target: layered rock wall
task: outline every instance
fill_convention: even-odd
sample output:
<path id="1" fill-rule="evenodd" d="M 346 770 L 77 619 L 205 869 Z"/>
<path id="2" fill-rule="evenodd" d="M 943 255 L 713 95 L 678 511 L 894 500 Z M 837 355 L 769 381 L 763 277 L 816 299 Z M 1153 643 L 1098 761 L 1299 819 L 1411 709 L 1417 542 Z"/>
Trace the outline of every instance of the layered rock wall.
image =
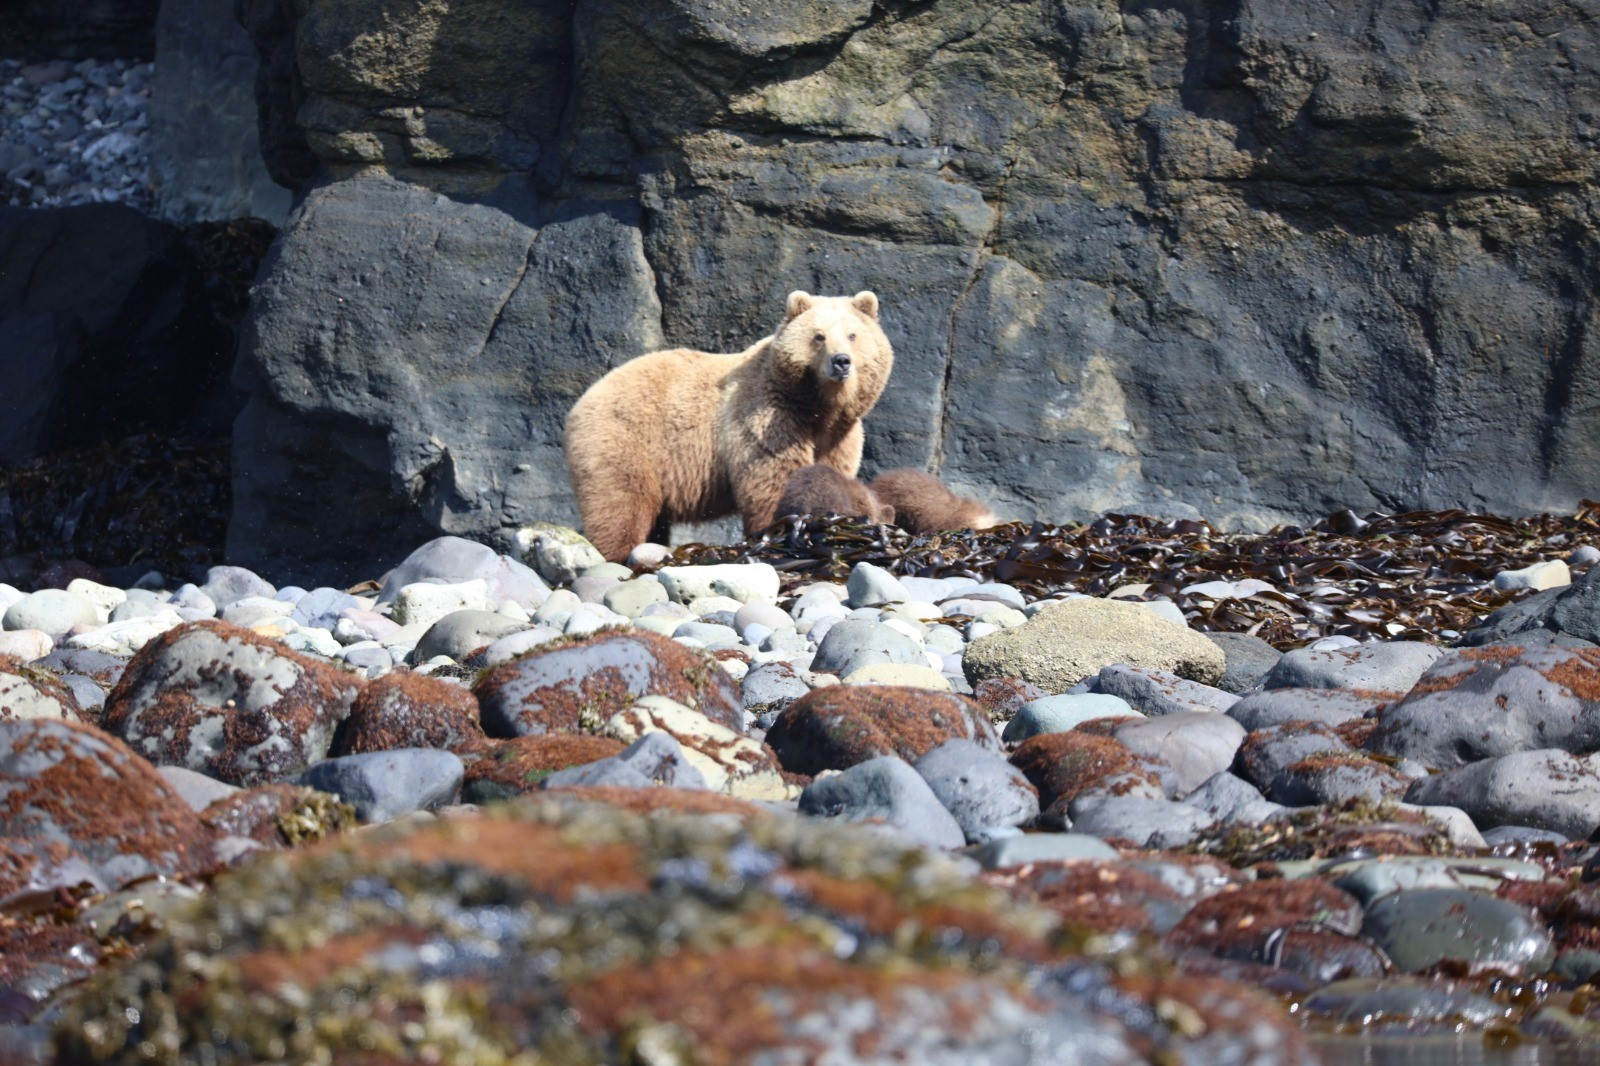
<path id="1" fill-rule="evenodd" d="M 492 540 L 524 520 L 574 516 L 559 450 L 561 417 L 585 386 L 618 362 L 662 344 L 736 351 L 771 329 L 787 291 L 878 291 L 897 358 L 893 382 L 869 421 L 866 469 L 926 465 L 1007 517 L 1063 520 L 1107 509 L 1194 515 L 1252 526 L 1344 508 L 1469 507 L 1516 513 L 1569 508 L 1591 488 L 1597 452 L 1595 299 L 1600 35 L 1591 5 L 1359 3 L 1312 9 L 1286 0 L 1118 5 L 1070 0 L 840 0 L 752 5 L 713 0 L 411 2 L 238 0 L 263 60 L 260 97 L 270 170 L 305 189 L 259 287 L 238 376 L 254 395 L 238 431 L 237 509 L 229 549 L 242 562 L 272 570 L 360 568 L 399 552 L 417 524 Z M 265 520 L 292 510 L 299 527 Z"/>

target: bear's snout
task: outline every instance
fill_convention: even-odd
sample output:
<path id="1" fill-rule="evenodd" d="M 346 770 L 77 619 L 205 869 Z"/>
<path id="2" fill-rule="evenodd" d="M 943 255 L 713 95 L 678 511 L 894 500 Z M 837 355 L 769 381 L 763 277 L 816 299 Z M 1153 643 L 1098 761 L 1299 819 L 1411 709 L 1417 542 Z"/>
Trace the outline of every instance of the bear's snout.
<path id="1" fill-rule="evenodd" d="M 836 381 L 843 381 L 849 377 L 852 369 L 852 356 L 847 353 L 839 353 L 831 356 L 828 363 L 828 375 Z"/>

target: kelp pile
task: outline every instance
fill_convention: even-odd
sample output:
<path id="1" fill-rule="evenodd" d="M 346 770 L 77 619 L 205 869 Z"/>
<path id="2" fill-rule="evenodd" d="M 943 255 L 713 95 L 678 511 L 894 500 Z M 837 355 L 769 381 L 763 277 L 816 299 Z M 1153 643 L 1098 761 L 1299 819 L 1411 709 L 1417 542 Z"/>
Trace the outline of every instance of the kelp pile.
<path id="1" fill-rule="evenodd" d="M 932 577 L 960 576 L 1011 583 L 1036 598 L 1071 592 L 1102 596 L 1115 592 L 1137 598 L 1167 597 L 1177 603 L 1196 629 L 1253 633 L 1280 647 L 1296 647 L 1328 634 L 1414 640 L 1451 639 L 1471 622 L 1514 598 L 1491 584 L 1496 573 L 1566 556 L 1580 544 L 1600 544 L 1600 503 L 1585 499 L 1574 515 L 1509 518 L 1452 510 L 1358 515 L 1346 509 L 1309 526 L 1281 525 L 1265 533 L 1223 533 L 1201 520 L 1168 520 L 1114 513 L 1080 524 L 1013 523 L 988 530 L 912 535 L 900 530 L 835 518 L 793 518 L 780 521 L 755 540 L 726 546 L 684 545 L 668 561 L 674 565 L 761 560 L 778 567 L 790 587 L 812 580 L 842 580 L 856 563 L 866 561 L 901 575 Z"/>
<path id="2" fill-rule="evenodd" d="M 0 556 L 23 556 L 41 560 L 78 559 L 100 567 L 143 566 L 180 579 L 222 560 L 231 495 L 229 442 L 144 433 L 125 439 L 97 444 L 10 466 L 0 465 Z"/>

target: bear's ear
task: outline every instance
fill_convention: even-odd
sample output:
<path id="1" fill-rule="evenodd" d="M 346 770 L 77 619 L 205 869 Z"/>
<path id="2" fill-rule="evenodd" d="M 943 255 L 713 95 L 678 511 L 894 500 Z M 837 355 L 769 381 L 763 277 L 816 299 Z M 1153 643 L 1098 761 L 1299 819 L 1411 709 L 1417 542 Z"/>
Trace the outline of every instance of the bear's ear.
<path id="1" fill-rule="evenodd" d="M 896 518 L 896 510 L 893 505 L 885 504 L 881 504 L 879 508 L 878 522 L 882 524 L 891 525 L 895 524 Z"/>
<path id="2" fill-rule="evenodd" d="M 868 290 L 859 292 L 853 297 L 851 302 L 855 309 L 867 317 L 875 320 L 878 315 L 878 299 L 873 291 Z"/>
<path id="3" fill-rule="evenodd" d="M 814 299 L 811 295 L 803 291 L 797 290 L 790 293 L 787 299 L 786 317 L 791 320 L 803 313 L 813 305 Z"/>

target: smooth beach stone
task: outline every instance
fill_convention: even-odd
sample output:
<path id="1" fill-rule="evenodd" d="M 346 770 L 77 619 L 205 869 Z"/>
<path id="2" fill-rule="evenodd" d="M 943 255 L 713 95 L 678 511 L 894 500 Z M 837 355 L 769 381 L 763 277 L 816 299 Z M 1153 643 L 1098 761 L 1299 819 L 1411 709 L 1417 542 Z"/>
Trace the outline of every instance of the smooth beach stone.
<path id="1" fill-rule="evenodd" d="M 1332 726 L 1364 717 L 1384 702 L 1371 695 L 1336 689 L 1296 689 L 1261 690 L 1247 693 L 1225 712 L 1250 731 L 1298 721 L 1316 722 Z"/>
<path id="2" fill-rule="evenodd" d="M 1540 973 L 1550 965 L 1555 954 L 1550 931 L 1531 909 L 1511 901 L 1468 890 L 1445 888 L 1425 888 L 1393 893 L 1375 900 L 1367 909 L 1361 931 L 1387 953 L 1398 971 L 1414 973 L 1426 971 L 1448 959 L 1472 966 L 1492 966 L 1515 973 Z"/>
<path id="3" fill-rule="evenodd" d="M 1264 689 L 1291 688 L 1318 688 L 1390 693 L 1399 696 L 1410 690 L 1428 668 L 1446 653 L 1440 647 L 1420 642 L 1394 641 L 1359 644 L 1352 647 L 1330 650 L 1299 649 L 1286 653 L 1260 682 Z"/>
<path id="4" fill-rule="evenodd" d="M 1093 678 L 1085 679 L 1089 691 L 1117 696 L 1128 702 L 1136 711 L 1151 717 L 1190 712 L 1225 712 L 1237 702 L 1239 697 L 1214 687 L 1187 680 L 1167 671 L 1115 663 L 1102 668 Z"/>
<path id="5" fill-rule="evenodd" d="M 459 662 L 475 651 L 486 648 L 499 639 L 527 628 L 525 624 L 494 612 L 478 610 L 460 610 L 451 612 L 434 622 L 417 642 L 414 655 L 418 660 L 425 661 L 443 655 Z"/>
<path id="6" fill-rule="evenodd" d="M 419 626 L 424 630 L 450 613 L 463 610 L 488 611 L 490 607 L 486 582 L 480 578 L 457 583 L 418 582 L 397 588 L 393 600 L 393 619 L 402 625 Z"/>
<path id="7" fill-rule="evenodd" d="M 544 789 L 600 787 L 650 788 L 655 787 L 707 790 L 709 786 L 700 772 L 688 759 L 681 744 L 667 732 L 651 732 L 640 737 L 614 756 L 552 772 L 542 780 Z"/>
<path id="8" fill-rule="evenodd" d="M 1548 879 L 1547 871 L 1537 863 L 1513 859 L 1489 857 L 1458 859 L 1406 855 L 1359 859 L 1323 865 L 1317 874 L 1358 897 L 1365 906 L 1380 897 L 1397 891 L 1426 888 L 1469 889 L 1491 894 L 1507 881 L 1542 881 Z"/>
<path id="9" fill-rule="evenodd" d="M 1225 658 L 1225 670 L 1215 686 L 1227 692 L 1241 695 L 1256 685 L 1274 666 L 1283 654 L 1266 641 L 1252 634 L 1225 632 L 1205 632 L 1204 636 L 1223 651 Z"/>
<path id="10" fill-rule="evenodd" d="M 1290 764 L 1279 771 L 1264 790 L 1273 801 L 1291 806 L 1341 805 L 1355 800 L 1373 804 L 1402 797 L 1412 781 L 1385 765 L 1362 754 L 1350 752 L 1311 756 Z"/>
<path id="11" fill-rule="evenodd" d="M 663 566 L 656 573 L 673 601 L 687 604 L 701 597 L 713 595 L 726 596 L 743 603 L 776 601 L 780 591 L 779 577 L 775 568 L 768 563 L 726 563 L 694 566 Z"/>
<path id="12" fill-rule="evenodd" d="M 30 666 L 16 658 L 0 657 L 0 719 L 46 719 L 80 721 L 85 718 L 81 704 L 69 685 L 57 674 L 47 669 Z"/>
<path id="13" fill-rule="evenodd" d="M 852 569 L 846 581 L 848 596 L 846 603 L 853 608 L 881 606 L 885 604 L 903 602 L 910 599 L 909 593 L 897 578 L 884 568 L 860 561 Z"/>
<path id="14" fill-rule="evenodd" d="M 1243 727 L 1227 716 L 1213 712 L 1178 712 L 1117 725 L 1111 735 L 1131 751 L 1159 759 L 1172 768 L 1176 775 L 1177 794 L 1184 795 L 1231 766 L 1246 733 Z"/>
<path id="15" fill-rule="evenodd" d="M 600 552 L 585 538 L 571 527 L 548 522 L 535 522 L 518 528 L 512 536 L 516 551 L 525 560 L 531 561 L 541 578 L 555 584 L 564 584 L 573 580 L 586 570 L 605 561 Z"/>
<path id="16" fill-rule="evenodd" d="M 861 619 L 845 619 L 834 625 L 821 640 L 811 667 L 813 671 L 832 673 L 842 677 L 862 666 L 877 663 L 895 663 L 909 665 L 926 665 L 925 653 L 919 644 L 903 633 L 880 622 Z"/>
<path id="17" fill-rule="evenodd" d="M 1495 574 L 1493 585 L 1498 590 L 1528 589 L 1543 590 L 1571 585 L 1572 575 L 1567 563 L 1561 560 L 1546 560 L 1523 568 L 1503 570 Z"/>
<path id="18" fill-rule="evenodd" d="M 887 663 L 874 663 L 856 668 L 840 679 L 845 683 L 854 685 L 873 684 L 916 687 L 941 692 L 952 692 L 950 681 L 938 670 L 926 665 Z"/>
<path id="19" fill-rule="evenodd" d="M 921 689 L 882 685 L 819 687 L 787 705 L 769 728 L 766 739 L 790 773 L 815 774 L 831 769 L 840 770 L 875 757 L 892 754 L 912 762 L 948 739 L 968 739 L 997 752 L 1002 745 L 982 707 L 964 696 Z"/>
<path id="20" fill-rule="evenodd" d="M 970 842 L 981 829 L 997 826 L 1021 826 L 1039 814 L 1038 793 L 1022 773 L 1001 754 L 967 740 L 953 739 L 933 748 L 914 763 L 913 768 L 921 775 L 944 806 L 955 818 Z"/>
<path id="21" fill-rule="evenodd" d="M 542 601 L 550 588 L 534 570 L 512 558 L 500 555 L 488 546 L 456 536 L 442 536 L 429 541 L 415 549 L 386 577 L 377 597 L 377 604 L 393 603 L 404 586 L 420 583 L 455 585 L 480 580 L 484 583 L 484 602 L 460 606 L 487 610 L 505 600 L 515 600 L 525 606 Z"/>
<path id="22" fill-rule="evenodd" d="M 700 621 L 687 621 L 679 624 L 673 631 L 673 638 L 687 638 L 698 642 L 702 645 L 723 644 L 736 645 L 740 643 L 738 634 L 732 627 Z"/>
<path id="23" fill-rule="evenodd" d="M 1519 752 L 1484 760 L 1414 781 L 1404 795 L 1408 803 L 1455 806 L 1465 811 L 1481 830 L 1503 825 L 1527 826 L 1554 831 L 1572 839 L 1586 839 L 1600 824 L 1600 773 L 1596 773 L 1595 756 L 1577 757 L 1557 748 Z"/>
<path id="24" fill-rule="evenodd" d="M 418 810 L 428 810 L 457 801 L 465 772 L 461 758 L 454 753 L 430 748 L 398 748 L 325 759 L 312 765 L 297 778 L 297 783 L 337 795 L 355 808 L 358 817 L 367 822 L 384 822 Z"/>
<path id="25" fill-rule="evenodd" d="M 818 778 L 805 788 L 799 799 L 799 812 L 815 817 L 839 819 L 848 822 L 881 822 L 922 842 L 940 848 L 957 848 L 965 845 L 965 835 L 959 823 L 917 771 L 897 756 L 882 756 L 854 765 L 839 773 Z"/>
<path id="26" fill-rule="evenodd" d="M 551 626 L 535 624 L 532 628 L 524 628 L 501 637 L 494 641 L 484 652 L 484 665 L 491 668 L 534 650 L 562 636 L 561 630 Z"/>
<path id="27" fill-rule="evenodd" d="M 350 609 L 361 610 L 366 609 L 366 602 L 340 589 L 330 588 L 316 588 L 294 601 L 294 611 L 288 616 L 302 625 L 332 631 L 334 626 L 338 624 L 341 613 Z M 279 588 L 278 595 L 282 596 L 285 590 Z"/>
<path id="28" fill-rule="evenodd" d="M 275 588 L 263 578 L 246 568 L 228 565 L 209 567 L 206 582 L 198 587 L 219 610 L 246 596 L 260 596 L 270 599 L 275 596 Z"/>
<path id="29" fill-rule="evenodd" d="M 700 772 L 708 788 L 746 799 L 782 801 L 790 796 L 773 751 L 758 741 L 714 722 L 702 713 L 661 695 L 647 695 L 607 720 L 603 733 L 628 743 L 656 731 L 669 734 L 682 745 L 683 757 Z"/>
<path id="30" fill-rule="evenodd" d="M 1095 836 L 1081 833 L 1027 833 L 1018 835 L 1006 835 L 970 850 L 970 854 L 987 870 L 999 869 L 1037 863 L 1070 862 L 1081 860 L 1114 860 L 1120 858 L 1120 852 Z"/>
<path id="31" fill-rule="evenodd" d="M 1269 801 L 1254 785 L 1225 770 L 1214 775 L 1182 798 L 1184 802 L 1207 812 L 1218 821 L 1248 825 L 1256 825 L 1286 810 L 1285 806 Z"/>
<path id="32" fill-rule="evenodd" d="M 1102 837 L 1128 839 L 1137 846 L 1161 849 L 1181 847 L 1191 841 L 1200 832 L 1214 825 L 1216 820 L 1205 811 L 1187 804 L 1150 796 L 1109 794 L 1104 791 L 1078 796 L 1068 808 L 1073 831 Z"/>
<path id="33" fill-rule="evenodd" d="M 170 787 L 195 811 L 202 811 L 212 803 L 242 791 L 239 787 L 222 782 L 202 773 L 179 766 L 160 766 L 157 771 Z"/>
<path id="34" fill-rule="evenodd" d="M 39 630 L 55 638 L 62 637 L 76 626 L 95 627 L 101 624 L 102 618 L 93 600 L 84 595 L 57 589 L 43 589 L 24 596 L 7 608 L 0 618 L 0 626 L 8 631 Z"/>
<path id="35" fill-rule="evenodd" d="M 1266 790 L 1285 767 L 1311 756 L 1351 750 L 1350 746 L 1329 728 L 1318 724 L 1289 723 L 1257 730 L 1248 734 L 1240 746 L 1233 768 L 1234 772 L 1256 787 Z"/>
<path id="36" fill-rule="evenodd" d="M 1040 697 L 1024 703 L 1006 725 L 1002 738 L 1008 743 L 1017 743 L 1039 734 L 1065 732 L 1085 722 L 1101 718 L 1134 716 L 1139 715 L 1120 697 L 1097 693 L 1082 693 Z"/>
<path id="37" fill-rule="evenodd" d="M 1440 1026 L 1453 1033 L 1459 1025 L 1486 1026 L 1507 1016 L 1508 1009 L 1488 997 L 1452 982 L 1425 981 L 1407 977 L 1364 978 L 1337 981 L 1313 992 L 1302 1001 L 1304 1009 L 1309 1015 L 1370 1029 L 1376 1019 L 1380 1030 L 1391 1029 L 1403 1033 L 1426 1031 L 1431 1026 Z"/>

